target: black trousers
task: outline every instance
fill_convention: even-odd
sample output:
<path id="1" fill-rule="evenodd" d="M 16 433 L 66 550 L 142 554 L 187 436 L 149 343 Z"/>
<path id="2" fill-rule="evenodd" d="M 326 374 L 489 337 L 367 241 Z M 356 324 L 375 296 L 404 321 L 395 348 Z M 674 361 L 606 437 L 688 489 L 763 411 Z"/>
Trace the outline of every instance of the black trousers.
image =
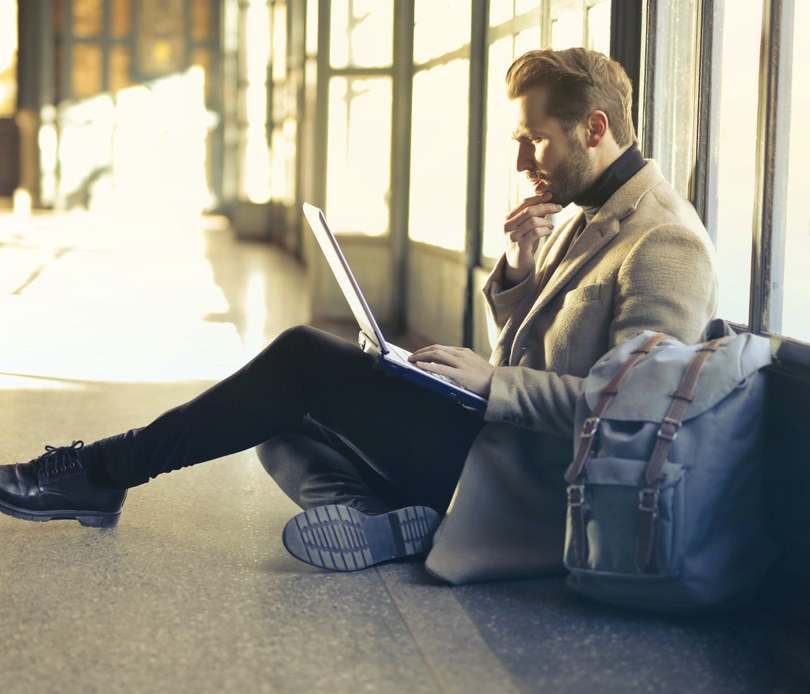
<path id="1" fill-rule="evenodd" d="M 139 485 L 160 474 L 258 446 L 259 459 L 283 490 L 304 509 L 327 503 L 343 503 L 374 514 L 407 505 L 427 505 L 443 513 L 450 500 L 472 442 L 483 425 L 481 415 L 425 388 L 386 374 L 358 346 L 307 326 L 287 330 L 240 370 L 188 402 L 166 412 L 147 426 L 92 443 L 81 450 L 82 460 L 103 479 L 118 489 Z"/>

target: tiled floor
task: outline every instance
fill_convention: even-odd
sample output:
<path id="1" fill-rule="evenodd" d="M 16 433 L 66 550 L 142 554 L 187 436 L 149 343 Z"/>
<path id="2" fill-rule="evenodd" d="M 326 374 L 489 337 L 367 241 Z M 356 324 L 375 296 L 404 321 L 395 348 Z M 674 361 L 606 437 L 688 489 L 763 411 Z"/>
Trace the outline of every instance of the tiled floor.
<path id="1" fill-rule="evenodd" d="M 130 491 L 119 527 L 101 532 L 69 522 L 35 524 L 0 516 L 0 687 L 5 694 L 52 692 L 683 692 L 801 692 L 778 668 L 760 633 L 740 614 L 705 620 L 661 620 L 584 603 L 565 591 L 561 578 L 450 588 L 433 582 L 418 563 L 384 566 L 354 574 L 331 574 L 301 564 L 287 555 L 280 542 L 281 528 L 296 511 L 249 452 L 169 474 Z M 307 320 L 306 279 L 297 262 L 267 246 L 236 243 L 221 221 L 102 220 L 79 214 L 22 221 L 6 213 L 0 217 L 0 461 L 22 461 L 39 454 L 44 445 L 94 439 L 142 424 L 233 370 L 286 327 Z"/>

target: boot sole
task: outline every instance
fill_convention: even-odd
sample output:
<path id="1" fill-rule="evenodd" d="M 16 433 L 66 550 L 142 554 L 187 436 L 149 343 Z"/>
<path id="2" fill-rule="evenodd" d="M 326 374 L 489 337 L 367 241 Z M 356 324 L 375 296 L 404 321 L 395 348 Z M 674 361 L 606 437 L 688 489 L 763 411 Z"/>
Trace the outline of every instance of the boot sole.
<path id="1" fill-rule="evenodd" d="M 296 516 L 285 525 L 282 538 L 285 548 L 298 559 L 315 566 L 335 571 L 356 571 L 389 560 L 421 555 L 426 553 L 432 545 L 432 537 L 441 520 L 435 510 L 425 506 L 413 506 L 379 515 L 369 516 L 349 507 L 338 505 L 325 505 L 308 510 Z"/>
<path id="2" fill-rule="evenodd" d="M 76 520 L 83 526 L 101 528 L 110 528 L 117 526 L 120 516 L 120 511 L 116 513 L 109 513 L 90 511 L 60 510 L 34 511 L 18 508 L 0 500 L 0 512 L 19 519 L 37 522 L 44 522 L 54 520 Z"/>

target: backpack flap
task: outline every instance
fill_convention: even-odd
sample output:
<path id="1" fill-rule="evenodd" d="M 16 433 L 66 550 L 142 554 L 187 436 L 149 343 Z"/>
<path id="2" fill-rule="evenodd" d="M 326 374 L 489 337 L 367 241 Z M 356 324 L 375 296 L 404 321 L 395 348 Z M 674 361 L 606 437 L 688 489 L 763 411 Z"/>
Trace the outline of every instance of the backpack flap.
<path id="1" fill-rule="evenodd" d="M 667 338 L 655 349 L 636 364 L 624 378 L 621 389 L 612 400 L 607 416 L 613 421 L 642 422 L 662 422 L 670 403 L 668 394 L 676 390 L 683 375 L 685 366 L 700 345 L 685 345 L 672 338 Z M 696 388 L 695 397 L 684 415 L 684 422 L 701 415 L 733 392 L 750 376 L 772 362 L 770 343 L 766 338 L 750 334 L 741 334 L 730 339 L 723 345 L 723 359 L 709 359 L 702 369 Z M 603 389 L 620 366 L 654 332 L 644 331 L 611 350 L 593 366 L 587 378 L 584 396 L 588 407 L 593 410 Z M 639 397 L 643 392 L 648 397 Z"/>

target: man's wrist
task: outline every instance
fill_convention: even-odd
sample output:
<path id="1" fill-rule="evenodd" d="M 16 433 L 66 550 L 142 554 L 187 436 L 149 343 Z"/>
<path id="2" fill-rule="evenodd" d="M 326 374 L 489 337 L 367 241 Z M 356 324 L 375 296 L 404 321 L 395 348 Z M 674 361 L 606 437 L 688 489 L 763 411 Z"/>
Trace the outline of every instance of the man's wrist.
<path id="1" fill-rule="evenodd" d="M 508 263 L 504 263 L 502 275 L 502 289 L 509 289 L 523 282 L 530 275 L 530 270 L 523 270 L 511 267 Z"/>

